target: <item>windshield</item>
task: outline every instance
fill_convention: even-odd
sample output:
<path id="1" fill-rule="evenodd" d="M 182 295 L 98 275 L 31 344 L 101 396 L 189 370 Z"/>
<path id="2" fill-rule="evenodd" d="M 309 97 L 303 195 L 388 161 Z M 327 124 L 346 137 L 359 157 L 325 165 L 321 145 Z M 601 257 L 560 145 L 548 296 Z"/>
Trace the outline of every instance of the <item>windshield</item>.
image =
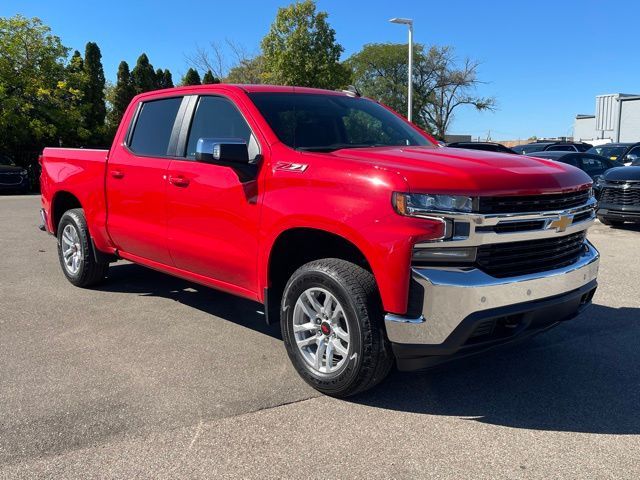
<path id="1" fill-rule="evenodd" d="M 616 160 L 623 154 L 627 147 L 628 146 L 614 146 L 602 145 L 593 147 L 586 152 L 589 153 L 600 155 L 608 158 L 612 160 Z"/>
<path id="2" fill-rule="evenodd" d="M 0 155 L 0 165 L 11 166 L 15 166 L 14 162 L 13 161 L 10 157 L 4 155 Z"/>
<path id="3" fill-rule="evenodd" d="M 375 102 L 362 98 L 333 95 L 262 92 L 249 94 L 251 99 L 280 140 L 288 146 L 299 150 L 316 151 L 330 151 L 345 148 L 384 146 L 433 145 L 428 139 L 388 110 Z"/>

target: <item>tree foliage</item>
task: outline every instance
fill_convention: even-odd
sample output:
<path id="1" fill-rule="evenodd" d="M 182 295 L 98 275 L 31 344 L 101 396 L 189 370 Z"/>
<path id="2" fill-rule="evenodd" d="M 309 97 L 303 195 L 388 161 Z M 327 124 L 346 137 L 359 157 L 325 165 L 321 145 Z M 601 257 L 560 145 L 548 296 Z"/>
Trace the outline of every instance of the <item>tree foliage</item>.
<path id="1" fill-rule="evenodd" d="M 90 142 L 92 146 L 100 146 L 104 145 L 104 129 L 106 113 L 105 96 L 105 78 L 101 59 L 102 55 L 97 44 L 93 42 L 86 43 L 83 71 L 85 76 L 84 83 L 83 99 L 84 127 L 90 133 Z"/>
<path id="2" fill-rule="evenodd" d="M 111 134 L 114 134 L 125 112 L 128 105 L 136 94 L 136 90 L 133 81 L 128 65 L 126 61 L 121 61 L 118 68 L 117 77 L 117 81 L 115 85 L 109 92 L 109 102 L 111 107 L 108 118 L 108 123 Z"/>
<path id="3" fill-rule="evenodd" d="M 131 73 L 132 81 L 136 94 L 139 94 L 157 89 L 157 81 L 156 74 L 152 66 L 146 53 L 142 53 L 138 58 L 135 66 Z"/>
<path id="4" fill-rule="evenodd" d="M 205 74 L 202 79 L 202 84 L 218 84 L 220 83 L 220 79 L 214 76 L 211 70 L 207 70 Z"/>
<path id="5" fill-rule="evenodd" d="M 413 117 L 418 125 L 433 133 L 439 138 L 443 138 L 449 127 L 456 111 L 459 107 L 467 105 L 481 111 L 495 109 L 495 99 L 476 96 L 475 89 L 481 83 L 477 77 L 478 62 L 466 59 L 460 64 L 456 61 L 452 47 L 432 47 L 428 49 L 423 45 L 417 43 L 414 47 L 414 69 L 412 78 L 414 94 L 413 105 Z M 355 84 L 364 94 L 382 102 L 399 112 L 405 112 L 407 107 L 408 61 L 408 44 L 366 44 L 361 51 L 351 56 L 345 63 L 351 69 Z"/>
<path id="6" fill-rule="evenodd" d="M 78 112 L 69 111 L 71 107 L 83 94 L 65 79 L 65 61 L 69 50 L 63 46 L 59 38 L 51 33 L 50 29 L 37 18 L 26 18 L 20 15 L 8 18 L 0 18 L 0 147 L 8 152 L 35 147 L 39 148 L 47 144 L 55 144 L 73 134 L 72 117 L 79 117 Z M 78 58 L 76 57 L 74 66 L 78 67 Z"/>
<path id="7" fill-rule="evenodd" d="M 332 89 L 346 86 L 349 82 L 349 71 L 339 62 L 343 47 L 335 40 L 335 31 L 328 25 L 326 12 L 317 12 L 314 0 L 306 0 L 279 9 L 276 18 L 267 34 L 262 41 L 263 70 L 261 75 L 264 82 L 277 84 L 305 86 Z"/>
<path id="8" fill-rule="evenodd" d="M 201 85 L 201 79 L 199 74 L 194 68 L 189 68 L 189 69 L 184 76 L 180 84 L 184 86 L 197 85 Z"/>

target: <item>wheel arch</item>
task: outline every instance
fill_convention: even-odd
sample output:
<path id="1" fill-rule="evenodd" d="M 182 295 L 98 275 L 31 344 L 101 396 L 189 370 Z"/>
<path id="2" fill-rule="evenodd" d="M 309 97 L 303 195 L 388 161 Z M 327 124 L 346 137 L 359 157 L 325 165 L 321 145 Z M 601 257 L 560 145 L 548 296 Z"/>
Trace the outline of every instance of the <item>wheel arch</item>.
<path id="1" fill-rule="evenodd" d="M 79 199 L 73 194 L 67 191 L 62 190 L 55 193 L 51 203 L 51 210 L 50 214 L 51 218 L 51 225 L 52 229 L 51 231 L 54 235 L 57 234 L 58 225 L 62 217 L 66 211 L 76 208 L 83 208 L 83 207 Z"/>
<path id="2" fill-rule="evenodd" d="M 269 252 L 266 268 L 266 276 L 264 297 L 267 323 L 278 323 L 280 301 L 286 283 L 295 270 L 306 263 L 323 258 L 339 258 L 356 264 L 373 273 L 372 267 L 363 251 L 352 241 L 339 234 L 326 230 L 310 227 L 292 227 L 281 232 L 274 241 Z"/>

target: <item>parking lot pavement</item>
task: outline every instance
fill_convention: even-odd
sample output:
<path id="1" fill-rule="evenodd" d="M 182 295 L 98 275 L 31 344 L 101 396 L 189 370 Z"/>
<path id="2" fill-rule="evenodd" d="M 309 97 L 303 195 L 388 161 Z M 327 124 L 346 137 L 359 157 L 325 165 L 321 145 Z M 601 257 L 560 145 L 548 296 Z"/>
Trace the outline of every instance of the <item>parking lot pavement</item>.
<path id="1" fill-rule="evenodd" d="M 276 327 L 265 327 L 259 305 L 123 262 L 112 267 L 108 281 L 96 291 L 73 288 L 63 277 L 58 264 L 53 238 L 37 230 L 39 197 L 0 197 L 0 478 L 434 478 L 636 478 L 640 477 L 640 297 L 637 292 L 640 275 L 640 229 L 613 229 L 597 223 L 589 236 L 602 253 L 600 286 L 593 305 L 584 315 L 528 342 L 428 372 L 409 374 L 394 373 L 379 388 L 347 401 L 320 396 L 299 379 L 289 364 Z"/>

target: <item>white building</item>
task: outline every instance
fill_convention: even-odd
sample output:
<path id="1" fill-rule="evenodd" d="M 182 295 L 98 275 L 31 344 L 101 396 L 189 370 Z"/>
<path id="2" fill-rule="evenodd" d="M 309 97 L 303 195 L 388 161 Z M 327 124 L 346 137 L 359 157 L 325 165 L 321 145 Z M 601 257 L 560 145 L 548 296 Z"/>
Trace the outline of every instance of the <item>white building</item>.
<path id="1" fill-rule="evenodd" d="M 574 140 L 598 143 L 617 142 L 635 142 L 640 141 L 640 95 L 620 94 L 609 94 L 596 96 L 596 110 L 595 115 L 576 115 L 574 127 Z"/>

